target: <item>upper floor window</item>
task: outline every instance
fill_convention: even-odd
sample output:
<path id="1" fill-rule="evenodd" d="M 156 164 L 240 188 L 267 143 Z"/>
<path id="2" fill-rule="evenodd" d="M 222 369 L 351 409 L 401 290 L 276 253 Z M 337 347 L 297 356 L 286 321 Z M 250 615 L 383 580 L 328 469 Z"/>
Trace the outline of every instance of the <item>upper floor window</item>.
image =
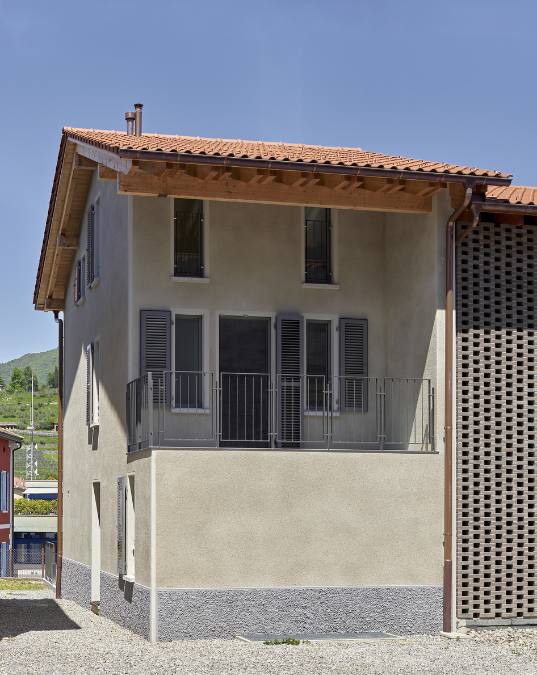
<path id="1" fill-rule="evenodd" d="M 174 275 L 180 277 L 204 277 L 203 253 L 203 201 L 188 199 L 174 199 Z"/>
<path id="2" fill-rule="evenodd" d="M 85 295 L 85 279 L 86 261 L 85 256 L 83 256 L 77 260 L 75 269 L 74 292 L 74 299 L 75 303 L 80 303 Z"/>
<path id="3" fill-rule="evenodd" d="M 305 283 L 324 283 L 328 284 L 332 282 L 331 257 L 331 234 L 330 209 L 314 207 L 305 207 Z"/>
<path id="4" fill-rule="evenodd" d="M 99 204 L 97 200 L 96 204 L 91 204 L 88 210 L 87 219 L 87 283 L 89 287 L 99 278 Z"/>

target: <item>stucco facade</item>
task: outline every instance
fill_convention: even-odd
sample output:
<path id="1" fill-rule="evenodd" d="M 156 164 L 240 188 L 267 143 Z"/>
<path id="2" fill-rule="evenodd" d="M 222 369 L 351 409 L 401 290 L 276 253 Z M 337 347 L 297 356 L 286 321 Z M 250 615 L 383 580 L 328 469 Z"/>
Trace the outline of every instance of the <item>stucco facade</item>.
<path id="1" fill-rule="evenodd" d="M 451 207 L 446 190 L 436 195 L 431 214 L 415 215 L 333 209 L 334 288 L 305 287 L 303 280 L 303 206 L 205 201 L 205 280 L 187 281 L 172 278 L 172 199 L 118 195 L 115 183 L 94 175 L 86 205 L 99 203 L 99 277 L 80 303 L 69 292 L 65 308 L 64 526 L 63 593 L 85 605 L 99 599 L 102 612 L 146 636 L 166 638 L 233 634 L 239 627 L 226 613 L 234 589 L 251 589 L 243 616 L 246 628 L 253 631 L 265 611 L 271 614 L 271 589 L 279 589 L 274 607 L 292 603 L 297 589 L 327 589 L 313 624 L 328 626 L 324 613 L 331 602 L 372 603 L 385 608 L 400 586 L 426 595 L 428 601 L 403 603 L 394 624 L 403 630 L 405 612 L 414 613 L 408 624 L 435 626 L 439 624 L 442 540 L 442 428 L 443 292 L 444 258 L 442 230 Z M 206 370 L 218 372 L 218 317 L 229 314 L 275 317 L 280 312 L 298 312 L 311 318 L 366 317 L 369 325 L 369 373 L 376 377 L 430 378 L 435 398 L 434 452 L 309 451 L 301 449 L 156 448 L 127 454 L 125 407 L 126 384 L 140 375 L 140 309 L 204 313 Z M 135 487 L 135 575 L 125 581 L 117 573 L 117 476 L 133 476 Z M 86 344 L 98 342 L 99 424 L 90 431 L 84 421 L 86 401 Z M 192 622 L 201 621 L 198 633 L 175 627 L 174 613 L 184 600 L 184 588 L 202 593 L 191 606 Z M 357 615 L 345 622 L 346 630 L 384 625 L 374 607 L 366 619 Z M 217 589 L 224 591 L 215 601 L 214 617 L 207 623 L 199 617 L 205 599 Z M 92 515 L 95 483 L 100 493 L 98 533 Z M 295 606 L 287 631 L 304 625 Z M 85 215 L 81 225 L 79 255 L 84 254 L 86 244 Z M 307 590 L 302 603 L 318 603 Z M 228 616 L 227 628 L 212 620 Z"/>

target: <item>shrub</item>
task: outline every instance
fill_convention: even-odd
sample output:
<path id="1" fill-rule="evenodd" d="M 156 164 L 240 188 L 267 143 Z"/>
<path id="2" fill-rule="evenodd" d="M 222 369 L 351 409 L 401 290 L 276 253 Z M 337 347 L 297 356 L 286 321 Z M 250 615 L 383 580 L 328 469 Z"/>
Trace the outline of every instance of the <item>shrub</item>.
<path id="1" fill-rule="evenodd" d="M 21 499 L 16 499 L 14 503 L 14 515 L 57 515 L 57 500 L 47 500 L 39 499 L 35 500 Z"/>

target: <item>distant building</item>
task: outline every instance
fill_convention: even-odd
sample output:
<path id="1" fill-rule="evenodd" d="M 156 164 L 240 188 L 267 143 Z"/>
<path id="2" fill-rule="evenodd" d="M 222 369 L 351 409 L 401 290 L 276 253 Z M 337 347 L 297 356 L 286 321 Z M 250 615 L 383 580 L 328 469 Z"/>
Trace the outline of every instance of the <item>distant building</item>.
<path id="1" fill-rule="evenodd" d="M 13 452 L 20 447 L 23 439 L 19 436 L 4 428 L 0 428 L 0 577 L 4 576 L 8 576 L 9 572 L 10 549 L 13 545 L 13 511 L 12 507 L 13 501 L 12 486 L 13 464 Z"/>
<path id="2" fill-rule="evenodd" d="M 25 488 L 23 494 L 24 498 L 32 500 L 40 499 L 51 500 L 57 499 L 58 493 L 58 485 L 57 480 L 27 480 L 25 483 Z"/>

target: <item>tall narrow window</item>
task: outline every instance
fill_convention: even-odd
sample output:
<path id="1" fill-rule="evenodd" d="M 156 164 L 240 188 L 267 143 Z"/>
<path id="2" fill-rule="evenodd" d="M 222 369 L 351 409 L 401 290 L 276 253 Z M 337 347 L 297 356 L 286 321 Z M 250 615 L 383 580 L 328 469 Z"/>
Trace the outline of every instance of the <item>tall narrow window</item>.
<path id="1" fill-rule="evenodd" d="M 194 409 L 203 407 L 203 383 L 202 360 L 202 316 L 175 315 L 175 372 L 174 407 L 178 409 Z"/>
<path id="2" fill-rule="evenodd" d="M 98 343 L 89 343 L 86 348 L 86 418 L 87 426 L 91 428 L 99 425 L 99 392 L 97 375 Z"/>
<path id="3" fill-rule="evenodd" d="M 87 280 L 88 286 L 92 285 L 97 279 L 99 275 L 99 233 L 98 210 L 98 202 L 91 204 L 88 210 L 87 219 Z"/>
<path id="4" fill-rule="evenodd" d="M 0 512 L 4 512 L 4 513 L 9 511 L 9 473 L 6 471 L 2 471 L 0 474 Z"/>
<path id="5" fill-rule="evenodd" d="M 323 411 L 328 403 L 326 393 L 331 375 L 331 321 L 319 320 L 307 320 L 306 325 L 306 370 L 307 376 L 306 399 L 306 409 L 312 411 Z"/>
<path id="6" fill-rule="evenodd" d="M 306 207 L 305 213 L 305 283 L 331 283 L 332 279 L 331 262 L 331 242 L 330 209 L 311 207 Z"/>
<path id="7" fill-rule="evenodd" d="M 181 277 L 200 277 L 204 276 L 203 255 L 203 204 L 202 200 L 180 199 L 175 199 L 174 204 L 174 275 Z"/>
<path id="8" fill-rule="evenodd" d="M 85 295 L 85 277 L 86 261 L 85 256 L 83 256 L 77 260 L 75 270 L 74 293 L 74 297 L 75 303 L 80 303 Z"/>

